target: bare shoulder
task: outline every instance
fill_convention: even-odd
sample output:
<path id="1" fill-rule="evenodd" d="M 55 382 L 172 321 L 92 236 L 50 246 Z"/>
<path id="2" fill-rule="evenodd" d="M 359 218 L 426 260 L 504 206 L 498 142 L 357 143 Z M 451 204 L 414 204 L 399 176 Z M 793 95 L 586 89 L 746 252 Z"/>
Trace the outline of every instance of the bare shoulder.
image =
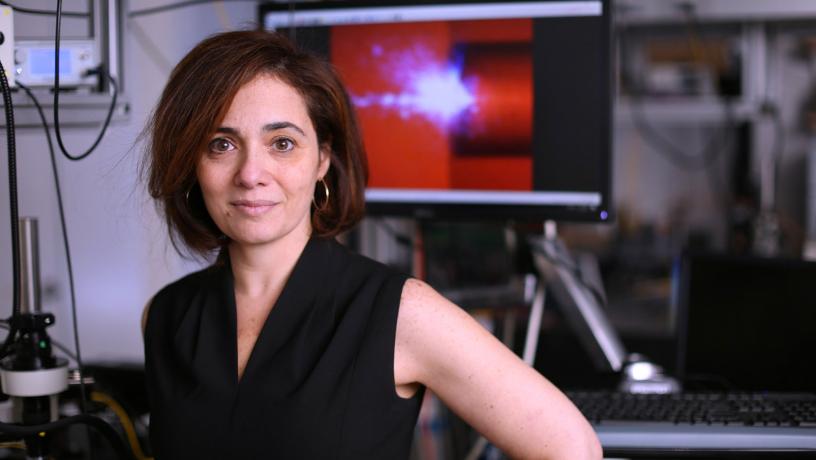
<path id="1" fill-rule="evenodd" d="M 430 388 L 447 406 L 513 458 L 570 458 L 579 459 L 600 458 L 600 447 L 591 427 L 567 398 L 541 375 L 509 350 L 465 311 L 446 299 L 426 283 L 412 279 L 406 282 L 403 289 L 397 323 L 395 350 L 395 381 L 398 391 L 418 382 Z"/>
<path id="2" fill-rule="evenodd" d="M 458 308 L 446 299 L 428 284 L 415 278 L 409 278 L 405 283 L 402 293 L 400 303 L 400 319 L 413 320 L 418 320 L 428 316 L 432 316 L 452 307 L 458 310 Z"/>
<path id="3" fill-rule="evenodd" d="M 449 364 L 451 359 L 456 359 L 458 354 L 479 350 L 478 344 L 493 341 L 493 336 L 477 322 L 465 311 L 445 298 L 428 284 L 416 279 L 408 279 L 403 288 L 398 316 L 395 346 L 395 361 L 398 383 L 416 381 L 432 387 L 435 379 L 444 377 L 445 372 L 453 369 Z"/>
<path id="4" fill-rule="evenodd" d="M 471 319 L 470 315 L 453 303 L 444 297 L 432 287 L 426 283 L 417 279 L 411 278 L 406 281 L 403 289 L 400 304 L 400 319 L 404 318 L 407 320 L 417 320 L 434 318 L 439 319 L 460 320 Z"/>
<path id="5" fill-rule="evenodd" d="M 457 327 L 471 327 L 482 328 L 465 311 L 445 298 L 425 282 L 412 278 L 407 280 L 403 288 L 400 304 L 397 328 L 397 339 L 401 337 L 425 340 L 434 339 L 439 332 L 446 331 L 448 336 L 455 335 Z"/>
<path id="6" fill-rule="evenodd" d="M 395 342 L 395 376 L 397 385 L 406 384 L 418 381 L 416 358 L 412 352 L 417 343 L 421 339 L 420 335 L 422 326 L 429 315 L 430 303 L 438 303 L 437 294 L 428 284 L 410 277 L 405 283 L 402 290 L 398 313 Z"/>

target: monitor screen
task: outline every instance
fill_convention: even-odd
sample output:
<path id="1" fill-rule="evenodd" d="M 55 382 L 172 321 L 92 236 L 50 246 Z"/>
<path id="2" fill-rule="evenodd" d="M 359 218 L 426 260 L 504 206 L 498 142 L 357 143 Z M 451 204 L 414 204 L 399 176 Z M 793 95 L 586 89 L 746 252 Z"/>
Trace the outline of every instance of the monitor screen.
<path id="1" fill-rule="evenodd" d="M 704 254 L 686 254 L 682 261 L 679 280 L 679 331 L 678 364 L 680 376 L 690 383 L 701 383 L 745 391 L 816 391 L 816 368 L 813 364 L 813 351 L 816 347 L 816 310 L 813 298 L 816 262 Z"/>
<path id="2" fill-rule="evenodd" d="M 368 213 L 434 218 L 457 217 L 607 221 L 610 217 L 610 52 L 609 5 L 607 0 L 571 1 L 552 0 L 508 2 L 414 2 L 409 5 L 342 2 L 267 4 L 260 7 L 264 28 L 288 34 L 302 46 L 327 57 L 338 70 L 347 87 L 361 125 L 371 171 L 366 196 Z"/>

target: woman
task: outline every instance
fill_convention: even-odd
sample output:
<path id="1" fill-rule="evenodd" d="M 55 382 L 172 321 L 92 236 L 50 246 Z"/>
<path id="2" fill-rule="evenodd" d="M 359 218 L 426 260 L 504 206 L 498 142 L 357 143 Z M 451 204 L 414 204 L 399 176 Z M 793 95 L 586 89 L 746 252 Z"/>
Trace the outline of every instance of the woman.
<path id="1" fill-rule="evenodd" d="M 149 125 L 149 190 L 163 211 L 174 242 L 200 255 L 218 254 L 214 266 L 180 279 L 155 294 L 145 315 L 145 347 L 153 447 L 158 458 L 406 458 L 424 387 L 432 389 L 449 407 L 513 458 L 599 458 L 601 449 L 590 425 L 559 391 L 510 352 L 459 308 L 448 302 L 427 285 L 347 250 L 332 239 L 361 219 L 367 167 L 358 129 L 345 91 L 330 65 L 298 50 L 278 35 L 259 31 L 241 31 L 212 36 L 193 49 L 174 70 Z"/>

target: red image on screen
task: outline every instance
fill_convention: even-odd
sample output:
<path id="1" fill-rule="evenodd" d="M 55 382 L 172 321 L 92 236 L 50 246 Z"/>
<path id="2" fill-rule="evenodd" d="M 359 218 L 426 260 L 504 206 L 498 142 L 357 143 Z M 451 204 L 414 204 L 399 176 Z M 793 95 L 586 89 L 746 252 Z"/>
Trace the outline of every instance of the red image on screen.
<path id="1" fill-rule="evenodd" d="M 339 26 L 331 28 L 331 59 L 343 77 L 360 120 L 371 172 L 369 187 L 474 190 L 499 189 L 517 191 L 532 191 L 532 129 L 533 107 L 532 62 L 532 21 L 528 19 L 507 20 L 428 22 Z"/>

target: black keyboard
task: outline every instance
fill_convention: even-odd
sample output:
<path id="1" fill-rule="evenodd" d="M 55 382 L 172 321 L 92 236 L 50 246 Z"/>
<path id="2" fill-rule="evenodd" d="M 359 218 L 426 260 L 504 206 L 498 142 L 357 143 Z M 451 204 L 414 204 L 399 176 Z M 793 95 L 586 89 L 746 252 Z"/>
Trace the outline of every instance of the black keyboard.
<path id="1" fill-rule="evenodd" d="M 666 395 L 629 394 L 613 392 L 568 392 L 567 395 L 593 425 L 605 449 L 624 449 L 739 450 L 816 450 L 816 394 L 764 393 L 686 393 Z"/>
<path id="2" fill-rule="evenodd" d="M 693 424 L 759 426 L 816 427 L 816 394 L 778 394 L 766 393 L 758 394 L 688 393 L 668 395 L 638 394 L 631 394 L 608 392 L 574 392 L 567 395 L 591 423 L 600 424 L 618 421 L 639 421 L 666 422 L 674 424 Z"/>

